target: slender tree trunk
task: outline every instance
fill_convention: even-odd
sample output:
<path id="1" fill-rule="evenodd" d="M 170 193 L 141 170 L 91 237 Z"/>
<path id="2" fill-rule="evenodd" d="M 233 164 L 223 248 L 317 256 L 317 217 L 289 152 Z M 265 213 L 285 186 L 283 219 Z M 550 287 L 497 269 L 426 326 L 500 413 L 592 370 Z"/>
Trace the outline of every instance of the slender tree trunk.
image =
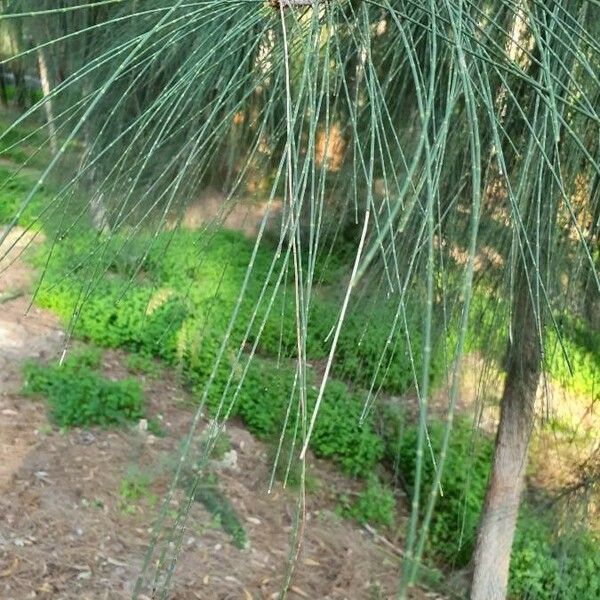
<path id="1" fill-rule="evenodd" d="M 43 95 L 44 97 L 44 109 L 46 114 L 46 118 L 48 126 L 49 138 L 50 146 L 52 154 L 55 155 L 58 151 L 58 147 L 53 108 L 52 101 L 50 97 L 51 91 L 51 87 L 48 69 L 44 52 L 41 48 L 37 50 L 38 65 Z"/>
<path id="2" fill-rule="evenodd" d="M 101 191 L 97 190 L 98 184 L 97 168 L 95 164 L 91 164 L 87 170 L 85 177 L 85 184 L 90 197 L 89 206 L 90 214 L 93 228 L 98 232 L 102 234 L 106 234 L 110 232 L 110 225 L 108 219 L 107 211 L 104 200 L 104 195 Z M 93 161 L 92 152 L 92 133 L 90 127 L 90 122 L 84 123 L 84 144 L 85 150 L 82 157 L 80 165 L 80 170 L 85 165 L 86 161 Z"/>
<path id="3" fill-rule="evenodd" d="M 4 107 L 8 107 L 8 93 L 5 78 L 5 70 L 4 65 L 0 64 L 0 102 Z"/>
<path id="4" fill-rule="evenodd" d="M 508 366 L 501 403 L 501 413 L 490 477 L 483 508 L 473 560 L 473 575 L 471 591 L 471 600 L 502 600 L 506 597 L 511 551 L 527 461 L 528 444 L 533 425 L 535 400 L 541 371 L 541 349 L 534 309 L 522 266 L 513 306 L 513 339 L 508 348 Z"/>
<path id="5" fill-rule="evenodd" d="M 98 232 L 102 234 L 108 234 L 110 231 L 106 210 L 103 200 L 103 194 L 94 195 L 90 203 L 90 209 L 93 228 Z"/>
<path id="6" fill-rule="evenodd" d="M 15 84 L 15 96 L 14 98 L 17 108 L 23 111 L 27 109 L 27 91 L 25 79 L 25 71 L 22 65 L 15 63 L 13 67 L 13 71 Z"/>

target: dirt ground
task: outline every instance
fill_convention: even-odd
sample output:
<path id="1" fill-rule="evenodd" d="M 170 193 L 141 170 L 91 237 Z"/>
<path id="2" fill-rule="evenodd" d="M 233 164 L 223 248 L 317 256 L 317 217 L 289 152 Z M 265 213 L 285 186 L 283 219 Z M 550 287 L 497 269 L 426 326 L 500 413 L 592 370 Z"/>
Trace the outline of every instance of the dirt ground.
<path id="1" fill-rule="evenodd" d="M 163 369 L 158 376 L 139 377 L 144 389 L 147 415 L 159 418 L 165 435 L 157 438 L 141 427 L 60 431 L 47 420 L 45 403 L 21 396 L 21 365 L 25 359 L 46 360 L 60 355 L 65 336 L 53 315 L 29 306 L 32 274 L 18 254 L 30 239 L 13 232 L 1 250 L 1 257 L 13 242 L 16 246 L 0 265 L 0 599 L 48 598 L 81 600 L 130 598 L 151 538 L 151 527 L 170 479 L 180 444 L 188 429 L 194 411 L 175 374 Z M 269 463 L 267 448 L 238 424 L 232 422 L 227 431 L 231 444 L 230 460 L 215 467 L 221 488 L 232 504 L 247 533 L 249 545 L 239 550 L 199 502 L 192 503 L 173 582 L 168 599 L 271 599 L 279 595 L 285 571 L 297 493 L 278 486 L 268 495 Z M 335 514 L 335 490 L 354 490 L 356 484 L 344 478 L 327 464 L 316 460 L 311 471 L 315 489 L 309 494 L 303 548 L 295 567 L 288 598 L 371 600 L 394 597 L 401 560 L 394 544 Z M 140 498 L 124 498 L 122 486 L 131 472 L 143 473 L 149 485 Z M 127 374 L 122 353 L 106 352 L 102 365 L 106 376 L 119 378 Z M 438 593 L 416 588 L 412 598 L 441 598 Z M 184 493 L 174 496 L 174 504 L 185 501 Z M 152 598 L 152 591 L 146 588 L 140 598 Z"/>

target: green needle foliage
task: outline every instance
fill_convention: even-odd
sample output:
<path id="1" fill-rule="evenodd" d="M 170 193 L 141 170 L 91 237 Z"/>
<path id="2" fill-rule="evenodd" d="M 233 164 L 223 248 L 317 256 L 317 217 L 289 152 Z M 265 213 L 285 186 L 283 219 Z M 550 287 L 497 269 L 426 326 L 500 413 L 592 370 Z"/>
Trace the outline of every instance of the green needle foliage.
<path id="1" fill-rule="evenodd" d="M 214 519 L 218 521 L 224 532 L 230 535 L 235 546 L 239 549 L 244 549 L 248 544 L 247 534 L 232 504 L 219 488 L 217 477 L 213 474 L 200 475 L 198 479 L 189 490 L 195 501 L 201 503 Z"/>
<path id="2" fill-rule="evenodd" d="M 600 146 L 600 12 L 597 1 L 405 0 L 323 2 L 287 7 L 255 1 L 234 2 L 166 0 L 19 0 L 3 2 L 2 26 L 16 39 L 34 41 L 17 47 L 1 64 L 11 68 L 45 54 L 56 73 L 43 98 L 0 135 L 2 153 L 16 127 L 38 118 L 47 137 L 21 162 L 29 163 L 44 146 L 53 153 L 38 181 L 11 211 L 13 224 L 46 225 L 50 248 L 40 262 L 45 277 L 36 299 L 69 319 L 68 330 L 108 346 L 119 345 L 181 365 L 199 398 L 188 441 L 206 410 L 220 423 L 238 412 L 256 433 L 294 435 L 301 461 L 308 446 L 355 474 L 367 472 L 384 452 L 371 428 L 373 409 L 382 393 L 412 391 L 418 403 L 415 436 L 403 451 L 412 454 L 411 504 L 401 596 L 415 579 L 430 528 L 437 537 L 436 502 L 443 514 L 444 467 L 452 462 L 451 435 L 463 355 L 477 337 L 496 360 L 506 346 L 509 377 L 519 377 L 514 350 L 529 344 L 536 384 L 541 371 L 568 374 L 588 367 L 569 360 L 570 344 L 563 341 L 568 318 L 583 329 L 591 325 L 600 289 L 598 265 Z M 263 204 L 253 245 L 224 237 L 208 223 L 195 234 L 174 232 L 188 205 L 209 184 L 223 193 L 218 222 L 233 206 Z M 158 597 L 167 598 L 190 502 L 183 507 L 172 540 L 156 537 L 134 594 L 153 588 Z M 429 399 L 434 385 L 444 386 L 447 418 L 441 432 L 429 432 Z M 58 189 L 34 221 L 22 220 L 52 176 Z M 498 307 L 478 328 L 472 319 L 481 297 Z M 156 526 L 159 531 L 182 470 L 178 466 Z M 262 369 L 263 353 L 276 360 L 280 373 Z M 339 381 L 326 382 L 330 375 L 352 381 L 360 392 Z M 299 516 L 305 500 L 300 485 Z"/>

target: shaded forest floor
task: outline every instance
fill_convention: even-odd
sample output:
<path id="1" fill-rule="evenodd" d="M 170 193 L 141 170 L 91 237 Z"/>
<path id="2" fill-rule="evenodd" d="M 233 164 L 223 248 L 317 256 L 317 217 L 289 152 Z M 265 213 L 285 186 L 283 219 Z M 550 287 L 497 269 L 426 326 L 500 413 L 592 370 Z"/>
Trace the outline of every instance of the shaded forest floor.
<path id="1" fill-rule="evenodd" d="M 181 443 L 188 430 L 194 410 L 175 373 L 157 366 L 156 374 L 142 378 L 147 414 L 159 419 L 164 436 L 156 436 L 139 426 L 127 429 L 74 429 L 62 432 L 48 421 L 45 403 L 22 395 L 22 363 L 28 359 L 44 361 L 58 357 L 65 339 L 56 318 L 48 312 L 29 307 L 33 275 L 18 255 L 25 240 L 21 241 L 0 277 L 0 500 L 0 597 L 5 598 L 117 599 L 130 597 L 151 536 L 150 527 L 172 474 Z M 231 444 L 226 459 L 212 465 L 222 491 L 232 504 L 248 538 L 247 548 L 239 549 L 202 505 L 194 501 L 169 599 L 276 599 L 285 573 L 297 493 L 277 484 L 271 494 L 267 493 L 271 462 L 266 445 L 257 441 L 241 426 L 234 422 L 226 430 Z M 293 577 L 289 598 L 372 600 L 392 597 L 398 582 L 400 558 L 394 544 L 336 514 L 337 492 L 353 493 L 357 484 L 341 475 L 327 463 L 314 460 L 311 471 L 312 490 L 308 497 L 307 520 L 303 549 Z M 107 378 L 121 378 L 128 375 L 123 352 L 105 351 L 101 365 Z M 441 598 L 440 593 L 415 588 L 412 598 Z M 175 497 L 175 503 L 186 501 L 183 489 Z"/>

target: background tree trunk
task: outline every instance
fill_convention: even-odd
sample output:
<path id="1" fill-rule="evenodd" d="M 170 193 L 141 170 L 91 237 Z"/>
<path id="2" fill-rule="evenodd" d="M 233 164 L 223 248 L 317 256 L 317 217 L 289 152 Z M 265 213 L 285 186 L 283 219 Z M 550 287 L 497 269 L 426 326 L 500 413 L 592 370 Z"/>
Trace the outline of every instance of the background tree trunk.
<path id="1" fill-rule="evenodd" d="M 0 102 L 4 107 L 8 107 L 8 93 L 5 78 L 5 72 L 4 65 L 0 64 Z"/>
<path id="2" fill-rule="evenodd" d="M 51 90 L 51 86 L 47 63 L 44 51 L 40 47 L 37 52 L 38 66 L 42 90 L 44 98 L 44 109 L 48 126 L 50 148 L 53 155 L 55 155 L 58 151 L 58 146 L 52 101 L 50 97 Z"/>
<path id="3" fill-rule="evenodd" d="M 15 91 L 14 102 L 16 107 L 21 111 L 25 111 L 28 106 L 27 98 L 28 98 L 25 76 L 25 70 L 23 66 L 20 62 L 13 63 L 13 68 Z"/>

